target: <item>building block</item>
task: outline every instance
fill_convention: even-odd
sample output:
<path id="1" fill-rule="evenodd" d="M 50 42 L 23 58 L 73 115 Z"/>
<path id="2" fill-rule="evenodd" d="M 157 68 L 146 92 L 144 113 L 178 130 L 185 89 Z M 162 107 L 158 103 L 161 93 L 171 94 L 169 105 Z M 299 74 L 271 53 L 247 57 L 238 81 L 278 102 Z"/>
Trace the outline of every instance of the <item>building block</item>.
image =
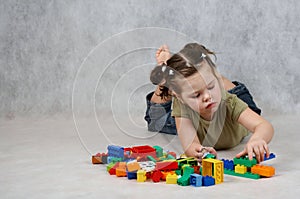
<path id="1" fill-rule="evenodd" d="M 147 157 L 148 160 L 155 162 L 157 162 L 156 159 L 149 155 Z"/>
<path id="2" fill-rule="evenodd" d="M 190 184 L 193 186 L 198 187 L 202 186 L 202 176 L 198 174 L 193 173 L 195 174 L 191 174 L 190 177 Z"/>
<path id="3" fill-rule="evenodd" d="M 176 160 L 176 159 L 173 155 L 169 154 L 168 153 L 166 159 L 171 160 Z"/>
<path id="4" fill-rule="evenodd" d="M 202 179 L 202 185 L 205 186 L 210 186 L 215 185 L 215 179 L 213 177 L 209 176 L 203 176 Z"/>
<path id="5" fill-rule="evenodd" d="M 269 158 L 266 157 L 266 153 L 264 156 L 264 161 L 265 161 L 276 158 L 276 155 L 274 153 L 270 153 Z"/>
<path id="6" fill-rule="evenodd" d="M 223 182 L 224 180 L 224 168 L 223 161 L 215 159 L 203 159 L 202 162 L 202 175 L 205 176 L 210 176 L 214 177 L 215 181 L 215 184 L 218 184 Z"/>
<path id="7" fill-rule="evenodd" d="M 166 184 L 177 184 L 177 182 L 178 176 L 175 174 L 168 174 L 166 177 Z"/>
<path id="8" fill-rule="evenodd" d="M 239 158 L 235 158 L 233 159 L 234 163 L 234 165 L 241 164 L 239 165 L 243 165 L 247 167 L 251 167 L 257 164 L 257 160 L 254 158 L 251 160 L 250 161 L 248 157 L 241 157 Z"/>
<path id="9" fill-rule="evenodd" d="M 166 181 L 166 179 L 167 175 L 171 174 L 175 174 L 175 171 L 161 171 L 163 175 L 161 179 L 161 180 Z"/>
<path id="10" fill-rule="evenodd" d="M 96 156 L 92 156 L 92 164 L 103 164 L 102 160 L 102 156 L 100 156 L 94 155 Z"/>
<path id="11" fill-rule="evenodd" d="M 234 170 L 234 164 L 233 160 L 222 159 L 222 160 L 224 164 L 224 169 L 233 170 Z"/>
<path id="12" fill-rule="evenodd" d="M 196 174 L 200 174 L 200 166 L 192 166 L 194 169 L 194 173 Z"/>
<path id="13" fill-rule="evenodd" d="M 142 162 L 138 162 L 140 166 L 141 169 L 146 171 L 147 172 L 151 172 L 155 170 L 156 164 L 152 161 L 146 161 Z"/>
<path id="14" fill-rule="evenodd" d="M 127 171 L 127 177 L 129 180 L 133 179 L 137 179 L 137 172 L 135 171 L 131 172 Z"/>
<path id="15" fill-rule="evenodd" d="M 108 171 L 110 175 L 116 175 L 116 168 L 118 168 L 119 164 L 119 162 L 118 162 L 114 164 L 112 168 L 111 167 L 109 171 Z"/>
<path id="16" fill-rule="evenodd" d="M 162 172 L 158 170 L 157 170 L 153 171 L 153 172 L 151 177 L 153 182 L 159 182 L 160 180 L 163 176 Z"/>
<path id="17" fill-rule="evenodd" d="M 183 176 L 177 180 L 177 184 L 183 186 L 188 186 L 190 183 L 190 175 L 194 173 L 194 169 L 191 167 L 184 167 L 183 170 Z"/>
<path id="18" fill-rule="evenodd" d="M 156 165 L 155 170 L 160 170 L 167 171 L 174 170 L 178 169 L 178 163 L 175 161 L 165 161 L 161 162 L 157 162 Z"/>
<path id="19" fill-rule="evenodd" d="M 141 158 L 145 158 L 149 155 L 153 157 L 156 157 L 156 151 L 153 147 L 146 145 L 144 146 L 140 146 L 132 147 L 132 152 L 131 156 L 135 158 L 139 157 Z"/>
<path id="20" fill-rule="evenodd" d="M 127 176 L 126 169 L 121 167 L 117 167 L 119 168 L 116 168 L 116 176 L 119 177 L 126 177 Z"/>
<path id="21" fill-rule="evenodd" d="M 194 158 L 190 157 L 186 158 L 180 158 L 176 160 L 178 163 L 179 168 L 181 169 L 182 165 L 187 164 L 188 164 L 188 160 L 196 160 Z"/>
<path id="22" fill-rule="evenodd" d="M 146 175 L 146 171 L 142 170 L 138 170 L 137 173 L 137 182 L 145 182 L 147 178 Z"/>
<path id="23" fill-rule="evenodd" d="M 163 155 L 163 148 L 159 146 L 153 146 L 153 148 L 154 148 L 156 152 L 156 156 L 158 157 L 162 157 Z"/>
<path id="24" fill-rule="evenodd" d="M 110 169 L 114 167 L 116 163 L 111 163 L 106 166 L 107 171 L 108 173 Z"/>
<path id="25" fill-rule="evenodd" d="M 176 159 L 177 156 L 175 152 L 173 152 L 171 151 L 166 154 L 171 155 Z"/>
<path id="26" fill-rule="evenodd" d="M 113 163 L 120 162 L 124 159 L 120 158 L 111 156 L 108 156 L 107 159 L 107 163 Z"/>
<path id="27" fill-rule="evenodd" d="M 107 148 L 108 150 L 108 156 L 115 157 L 119 158 L 124 159 L 124 148 L 120 146 L 110 145 L 109 144 Z"/>
<path id="28" fill-rule="evenodd" d="M 246 166 L 237 164 L 235 167 L 235 173 L 244 174 L 247 172 L 247 167 Z"/>
<path id="29" fill-rule="evenodd" d="M 203 159 L 215 159 L 216 157 L 216 156 L 208 152 L 203 155 Z"/>
<path id="30" fill-rule="evenodd" d="M 244 174 L 235 173 L 234 170 L 230 170 L 224 169 L 224 173 L 230 175 L 241 177 L 243 177 L 253 179 L 258 179 L 261 177 L 257 174 L 253 174 L 249 172 L 247 172 Z"/>
<path id="31" fill-rule="evenodd" d="M 270 166 L 258 165 L 256 165 L 251 168 L 251 173 L 257 174 L 264 177 L 273 177 L 271 176 L 275 175 L 275 168 Z"/>
<path id="32" fill-rule="evenodd" d="M 127 163 L 127 171 L 131 172 L 136 171 L 140 169 L 140 167 L 139 163 L 135 162 L 129 162 L 131 163 Z"/>

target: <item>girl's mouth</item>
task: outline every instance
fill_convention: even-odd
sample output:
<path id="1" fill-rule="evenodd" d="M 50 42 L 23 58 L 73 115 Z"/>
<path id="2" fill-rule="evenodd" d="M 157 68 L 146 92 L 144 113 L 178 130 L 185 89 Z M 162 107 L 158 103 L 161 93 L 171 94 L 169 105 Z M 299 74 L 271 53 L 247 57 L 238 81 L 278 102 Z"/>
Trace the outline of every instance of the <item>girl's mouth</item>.
<path id="1" fill-rule="evenodd" d="M 215 107 L 217 103 L 215 102 L 213 102 L 209 104 L 206 106 L 206 109 L 210 109 Z"/>

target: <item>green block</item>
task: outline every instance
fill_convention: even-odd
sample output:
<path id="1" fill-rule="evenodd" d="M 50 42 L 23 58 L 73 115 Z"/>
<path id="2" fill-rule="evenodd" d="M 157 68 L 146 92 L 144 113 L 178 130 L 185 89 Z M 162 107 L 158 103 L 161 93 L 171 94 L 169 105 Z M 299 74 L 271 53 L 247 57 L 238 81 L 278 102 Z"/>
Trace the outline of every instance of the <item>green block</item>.
<path id="1" fill-rule="evenodd" d="M 253 174 L 249 172 L 247 172 L 244 174 L 235 173 L 234 170 L 232 170 L 224 169 L 224 174 L 232 175 L 235 176 L 248 178 L 253 179 L 258 179 L 261 177 L 257 174 Z"/>
<path id="2" fill-rule="evenodd" d="M 153 147 L 156 151 L 156 156 L 158 157 L 162 157 L 163 155 L 163 148 L 159 146 L 153 146 Z"/>
<path id="3" fill-rule="evenodd" d="M 175 157 L 169 154 L 167 155 L 167 159 L 177 159 Z"/>
<path id="4" fill-rule="evenodd" d="M 110 162 L 107 166 L 107 171 L 108 173 L 110 169 L 113 168 L 116 163 L 111 162 L 111 164 Z"/>
<path id="5" fill-rule="evenodd" d="M 157 162 L 156 159 L 155 159 L 151 156 L 147 156 L 147 159 L 154 162 Z"/>
<path id="6" fill-rule="evenodd" d="M 191 177 L 183 176 L 177 180 L 177 184 L 182 186 L 186 186 L 190 185 L 190 178 Z"/>
<path id="7" fill-rule="evenodd" d="M 178 170 L 175 170 L 176 175 L 181 175 L 181 169 L 176 169 Z"/>
<path id="8" fill-rule="evenodd" d="M 186 165 L 183 169 L 183 175 L 182 177 L 178 179 L 177 184 L 183 186 L 188 186 L 190 183 L 190 175 L 194 173 L 194 168 L 187 166 Z"/>
<path id="9" fill-rule="evenodd" d="M 252 159 L 251 162 L 248 157 L 243 157 L 239 158 L 235 158 L 233 159 L 234 163 L 234 165 L 241 164 L 239 165 L 243 165 L 247 167 L 251 167 L 257 164 L 257 160 L 256 159 Z"/>
<path id="10" fill-rule="evenodd" d="M 215 159 L 217 157 L 214 155 L 209 153 L 209 154 L 206 155 L 204 159 Z"/>

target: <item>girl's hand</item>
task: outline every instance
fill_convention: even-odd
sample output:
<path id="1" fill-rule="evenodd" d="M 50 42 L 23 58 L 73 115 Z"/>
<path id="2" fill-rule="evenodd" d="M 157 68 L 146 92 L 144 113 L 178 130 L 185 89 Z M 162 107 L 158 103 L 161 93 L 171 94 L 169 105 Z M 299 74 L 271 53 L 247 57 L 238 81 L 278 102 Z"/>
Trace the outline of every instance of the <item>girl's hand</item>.
<path id="1" fill-rule="evenodd" d="M 198 148 L 196 148 L 195 157 L 197 158 L 198 162 L 202 162 L 202 157 L 203 159 L 204 154 L 208 152 L 216 156 L 217 158 L 217 153 L 215 149 L 212 147 L 205 147 L 201 146 Z"/>
<path id="2" fill-rule="evenodd" d="M 254 155 L 255 155 L 256 159 L 258 163 L 262 162 L 264 159 L 264 155 L 266 151 L 266 157 L 269 157 L 270 152 L 267 144 L 263 139 L 258 138 L 256 139 L 250 139 L 246 146 L 245 146 L 244 150 L 237 154 L 236 157 L 239 158 L 248 154 L 249 161 L 250 160 L 252 160 Z"/>

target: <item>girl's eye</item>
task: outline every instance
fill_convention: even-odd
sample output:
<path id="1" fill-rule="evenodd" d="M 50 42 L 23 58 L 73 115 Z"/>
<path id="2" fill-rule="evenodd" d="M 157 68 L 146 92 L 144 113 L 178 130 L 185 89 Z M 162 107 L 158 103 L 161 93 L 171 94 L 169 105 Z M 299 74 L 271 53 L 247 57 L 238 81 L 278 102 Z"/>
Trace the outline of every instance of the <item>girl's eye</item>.
<path id="1" fill-rule="evenodd" d="M 208 90 L 210 90 L 214 88 L 216 86 L 214 85 L 213 85 L 209 87 L 208 86 Z"/>
<path id="2" fill-rule="evenodd" d="M 193 98 L 197 98 L 201 95 L 200 94 L 199 92 L 198 94 L 192 97 Z"/>

